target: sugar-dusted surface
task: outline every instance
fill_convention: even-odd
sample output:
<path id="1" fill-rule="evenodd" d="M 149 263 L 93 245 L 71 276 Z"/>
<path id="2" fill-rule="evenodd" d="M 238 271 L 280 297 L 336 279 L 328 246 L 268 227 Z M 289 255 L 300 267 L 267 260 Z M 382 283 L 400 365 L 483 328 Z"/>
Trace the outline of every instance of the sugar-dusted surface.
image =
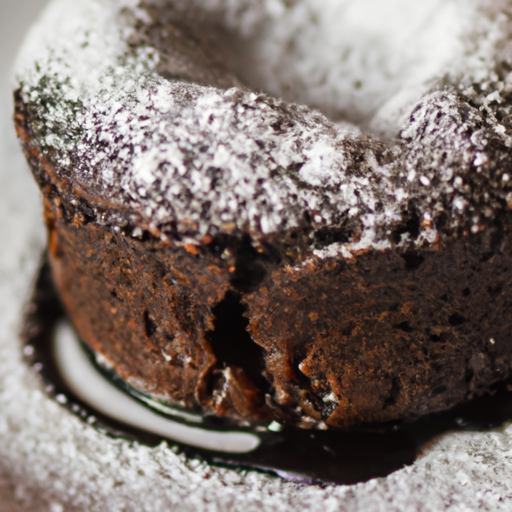
<path id="1" fill-rule="evenodd" d="M 20 106 L 32 120 L 33 141 L 55 167 L 59 176 L 78 185 L 91 198 L 108 198 L 146 225 L 168 234 L 189 235 L 194 239 L 238 229 L 259 239 L 296 229 L 305 231 L 314 244 L 315 233 L 326 228 L 344 232 L 348 242 L 323 248 L 316 255 L 347 254 L 361 249 L 423 246 L 469 231 L 478 232 L 509 204 L 512 188 L 508 172 L 510 139 L 509 92 L 512 88 L 512 77 L 509 73 L 510 21 L 505 9 L 509 2 L 496 0 L 438 2 L 428 1 L 421 16 L 392 38 L 362 20 L 357 2 L 341 2 L 339 13 L 328 0 L 321 2 L 248 1 L 236 4 L 220 1 L 172 2 L 168 19 L 186 26 L 192 8 L 224 26 L 250 58 L 246 65 L 262 70 L 262 58 L 278 47 L 277 60 L 265 71 L 269 77 L 276 65 L 283 73 L 260 84 L 274 92 L 318 106 L 339 120 L 340 113 L 365 125 L 384 130 L 385 144 L 344 122 L 333 124 L 319 112 L 240 87 L 222 89 L 164 78 L 160 67 L 168 55 L 146 35 L 152 30 L 154 12 L 162 12 L 158 2 L 140 7 L 135 0 L 98 0 L 69 3 L 55 0 L 31 35 L 18 65 L 17 84 L 21 87 Z M 364 25 L 352 46 L 340 35 L 330 48 L 324 40 L 345 11 Z M 171 56 L 171 74 L 176 78 L 193 75 L 194 69 L 172 67 L 181 55 Z M 407 51 L 399 60 L 394 55 L 403 42 L 420 55 L 416 62 Z M 209 74 L 215 66 L 207 54 L 197 68 Z M 404 1 L 394 0 L 387 15 L 404 11 Z M 321 70 L 334 69 L 332 78 L 318 79 Z M 304 84 L 295 91 L 286 89 L 289 80 Z M 333 65 L 343 49 L 352 56 Z M 230 69 L 244 79 L 243 65 Z M 312 16 L 319 25 L 317 32 L 309 26 Z M 208 53 L 201 43 L 193 55 Z M 375 43 L 374 38 L 389 41 L 388 47 Z M 191 43 L 185 36 L 185 58 Z M 304 35 L 298 48 L 297 31 Z M 363 63 L 381 61 L 381 67 Z M 383 55 L 372 54 L 377 45 Z"/>
<path id="2" fill-rule="evenodd" d="M 373 0 L 333 0 L 321 1 L 307 0 L 296 2 L 293 8 L 276 12 L 263 35 L 254 39 L 255 64 L 246 72 L 250 74 L 250 83 L 255 83 L 275 96 L 318 108 L 333 120 L 349 120 L 362 125 L 384 123 L 393 136 L 399 129 L 401 107 L 407 110 L 433 83 L 464 50 L 463 37 L 477 3 L 473 2 L 430 0 L 416 3 L 400 0 L 389 0 L 384 3 Z"/>

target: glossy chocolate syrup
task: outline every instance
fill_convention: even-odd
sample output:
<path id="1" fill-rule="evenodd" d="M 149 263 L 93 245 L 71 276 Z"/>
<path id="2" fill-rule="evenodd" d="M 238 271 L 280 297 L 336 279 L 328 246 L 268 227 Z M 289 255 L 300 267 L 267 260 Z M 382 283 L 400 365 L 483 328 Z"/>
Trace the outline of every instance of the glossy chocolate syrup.
<path id="1" fill-rule="evenodd" d="M 510 384 L 505 383 L 496 387 L 492 393 L 443 413 L 433 414 L 411 423 L 397 422 L 392 424 L 367 426 L 352 430 L 338 429 L 323 431 L 285 427 L 279 432 L 273 432 L 265 428 L 243 429 L 257 434 L 262 441 L 260 447 L 248 454 L 222 454 L 180 445 L 171 440 L 167 440 L 174 449 L 190 457 L 197 457 L 215 465 L 271 472 L 283 478 L 306 484 L 352 484 L 387 475 L 413 462 L 423 446 L 434 437 L 451 430 L 482 430 L 500 426 L 503 422 L 512 419 L 512 394 Z M 41 269 L 27 314 L 24 330 L 25 353 L 28 362 L 41 376 L 47 393 L 72 412 L 109 436 L 126 438 L 155 447 L 162 442 L 163 438 L 130 427 L 99 413 L 76 397 L 66 386 L 60 374 L 52 352 L 52 342 L 57 323 L 64 318 L 65 314 L 53 286 L 48 266 L 44 264 Z M 220 430 L 233 430 L 233 425 L 223 421 L 206 418 L 201 426 L 205 429 Z M 114 375 L 108 375 L 113 383 L 128 393 L 131 389 Z M 94 356 L 88 352 L 92 362 Z"/>

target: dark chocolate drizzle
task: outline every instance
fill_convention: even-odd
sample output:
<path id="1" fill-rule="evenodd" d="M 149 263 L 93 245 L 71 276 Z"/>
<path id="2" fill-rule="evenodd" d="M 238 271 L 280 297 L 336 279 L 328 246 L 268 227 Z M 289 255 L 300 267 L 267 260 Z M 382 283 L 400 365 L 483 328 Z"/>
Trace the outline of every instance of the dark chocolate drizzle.
<path id="1" fill-rule="evenodd" d="M 210 464 L 238 469 L 270 472 L 283 478 L 305 484 L 352 484 L 387 475 L 407 465 L 412 464 L 424 445 L 440 434 L 455 430 L 478 431 L 497 427 L 512 417 L 512 395 L 510 383 L 502 383 L 494 388 L 491 393 L 442 413 L 432 414 L 413 422 L 397 422 L 381 425 L 369 425 L 352 429 L 307 430 L 284 426 L 281 432 L 262 431 L 261 427 L 241 429 L 255 433 L 263 440 L 259 448 L 248 454 L 223 454 L 194 448 L 167 440 L 179 453 L 206 461 Z M 52 342 L 57 323 L 66 317 L 54 287 L 48 265 L 43 263 L 27 313 L 23 333 L 27 361 L 41 376 L 46 392 L 69 410 L 109 437 L 130 439 L 154 447 L 165 439 L 134 428 L 99 413 L 76 397 L 66 386 L 60 374 L 52 352 Z M 233 429 L 233 425 L 219 419 L 205 418 L 202 427 L 215 430 Z M 109 375 L 114 383 L 126 392 L 131 391 L 121 380 Z M 92 362 L 94 356 L 89 352 Z"/>

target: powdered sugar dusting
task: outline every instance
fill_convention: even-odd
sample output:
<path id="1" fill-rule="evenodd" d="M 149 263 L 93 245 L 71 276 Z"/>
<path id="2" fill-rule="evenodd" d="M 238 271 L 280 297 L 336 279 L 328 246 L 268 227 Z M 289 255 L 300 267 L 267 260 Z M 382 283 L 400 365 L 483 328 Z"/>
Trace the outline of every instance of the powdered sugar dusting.
<path id="1" fill-rule="evenodd" d="M 93 197 L 108 197 L 140 222 L 168 234 L 197 238 L 238 230 L 259 239 L 295 229 L 305 230 L 314 246 L 316 231 L 327 228 L 346 231 L 348 243 L 315 250 L 318 257 L 354 253 L 360 250 L 432 245 L 459 232 L 482 230 L 495 211 L 502 210 L 512 187 L 501 177 L 508 162 L 509 126 L 507 119 L 498 121 L 497 111 L 506 107 L 510 76 L 498 76 L 509 34 L 509 20 L 499 1 L 443 2 L 431 0 L 414 12 L 410 25 L 399 21 L 409 16 L 409 2 L 394 0 L 385 12 L 393 22 L 387 30 L 376 24 L 381 7 L 364 22 L 361 9 L 376 7 L 370 0 L 363 2 L 258 1 L 232 2 L 218 0 L 166 3 L 176 23 L 184 23 L 191 8 L 210 16 L 246 44 L 261 78 L 270 92 L 312 103 L 337 117 L 335 110 L 363 124 L 380 123 L 384 111 L 391 123 L 385 144 L 345 123 L 334 124 L 314 110 L 239 87 L 222 89 L 164 77 L 159 71 L 164 51 L 180 53 L 180 46 L 165 50 L 145 35 L 155 23 L 153 9 L 162 9 L 160 2 L 141 4 L 123 0 L 78 0 L 72 4 L 55 0 L 30 38 L 19 62 L 17 79 L 27 114 L 31 116 L 34 141 L 56 168 L 58 175 L 72 181 Z M 361 37 L 335 30 L 337 21 L 360 27 Z M 353 50 L 352 57 L 335 61 L 344 48 Z M 319 79 L 320 69 L 333 70 L 325 82 Z M 286 83 L 301 83 L 299 89 L 285 93 Z M 264 56 L 274 56 L 267 68 L 262 64 Z M 357 86 L 358 77 L 364 73 L 366 85 Z M 310 18 L 316 13 L 318 28 Z M 334 38 L 332 48 L 325 38 Z"/>
<path id="2" fill-rule="evenodd" d="M 294 2 L 267 24 L 265 33 L 254 40 L 255 63 L 246 72 L 250 77 L 250 81 L 276 96 L 317 107 L 332 119 L 349 119 L 363 125 L 383 125 L 394 136 L 399 120 L 395 118 L 420 97 L 447 68 L 449 63 L 464 53 L 462 37 L 476 4 L 472 1 L 430 0 L 418 3 L 405 0 L 390 0 L 383 2 L 372 0 L 328 0 L 321 2 L 314 0 Z"/>

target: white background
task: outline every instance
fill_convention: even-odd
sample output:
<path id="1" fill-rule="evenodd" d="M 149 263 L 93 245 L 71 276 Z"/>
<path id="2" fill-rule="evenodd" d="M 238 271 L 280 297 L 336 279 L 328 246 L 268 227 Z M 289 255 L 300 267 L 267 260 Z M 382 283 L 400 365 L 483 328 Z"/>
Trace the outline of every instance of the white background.
<path id="1" fill-rule="evenodd" d="M 5 171 L 4 166 L 8 165 L 6 161 L 7 148 L 15 150 L 15 138 L 13 124 L 11 120 L 12 114 L 12 98 L 10 76 L 16 54 L 30 25 L 38 16 L 47 0 L 0 0 L 0 136 L 0 143 L 5 151 L 0 151 L 0 172 Z M 3 223 L 10 219 L 3 219 Z"/>
<path id="2" fill-rule="evenodd" d="M 9 84 L 8 75 L 17 51 L 29 26 L 39 13 L 46 0 L 0 0 L 0 92 L 4 101 L 9 90 Z"/>
<path id="3" fill-rule="evenodd" d="M 16 138 L 12 118 L 12 96 L 10 76 L 12 67 L 18 50 L 29 27 L 37 17 L 47 0 L 0 0 L 0 187 L 7 187 L 6 177 L 12 173 L 21 173 L 24 169 L 27 176 L 20 176 L 20 184 L 33 188 L 25 197 L 25 201 L 33 201 L 37 194 L 30 178 L 28 168 L 23 165 L 19 144 Z M 0 210 L 3 214 L 0 218 L 0 235 L 4 235 L 6 229 L 21 229 L 21 217 L 11 205 L 0 204 Z M 8 276 L 7 266 L 4 260 L 6 255 L 4 251 L 9 250 L 4 244 L 0 244 L 0 282 Z M 18 209 L 25 209 L 31 206 L 26 204 L 17 204 Z M 5 201 L 5 196 L 0 201 Z"/>

